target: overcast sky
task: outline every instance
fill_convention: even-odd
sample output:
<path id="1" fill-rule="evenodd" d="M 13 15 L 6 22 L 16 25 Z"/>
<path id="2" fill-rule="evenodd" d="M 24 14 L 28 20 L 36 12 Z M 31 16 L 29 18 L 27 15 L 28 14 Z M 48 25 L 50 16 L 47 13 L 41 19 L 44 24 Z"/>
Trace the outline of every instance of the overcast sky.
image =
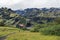
<path id="1" fill-rule="evenodd" d="M 15 9 L 19 9 L 32 8 L 39 8 L 48 7 L 46 8 L 55 7 L 60 7 L 60 0 L 0 0 L 0 7 L 6 7 L 11 8 L 17 10 Z"/>

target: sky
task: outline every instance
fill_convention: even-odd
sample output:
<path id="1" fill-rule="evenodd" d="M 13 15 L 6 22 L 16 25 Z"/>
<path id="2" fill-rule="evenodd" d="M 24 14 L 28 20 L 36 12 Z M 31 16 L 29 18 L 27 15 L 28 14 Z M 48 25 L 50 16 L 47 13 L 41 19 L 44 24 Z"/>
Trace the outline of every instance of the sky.
<path id="1" fill-rule="evenodd" d="M 0 7 L 6 7 L 11 8 L 15 10 L 19 9 L 32 8 L 42 8 L 47 7 L 45 8 L 55 7 L 59 8 L 60 6 L 60 0 L 0 0 Z"/>

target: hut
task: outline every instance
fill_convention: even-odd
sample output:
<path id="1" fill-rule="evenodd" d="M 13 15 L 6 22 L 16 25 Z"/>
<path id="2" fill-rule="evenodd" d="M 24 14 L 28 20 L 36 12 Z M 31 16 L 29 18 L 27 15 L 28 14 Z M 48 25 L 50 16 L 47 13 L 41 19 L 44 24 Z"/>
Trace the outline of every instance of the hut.
<path id="1" fill-rule="evenodd" d="M 17 24 L 16 27 L 19 28 L 24 28 L 26 26 L 23 24 Z"/>

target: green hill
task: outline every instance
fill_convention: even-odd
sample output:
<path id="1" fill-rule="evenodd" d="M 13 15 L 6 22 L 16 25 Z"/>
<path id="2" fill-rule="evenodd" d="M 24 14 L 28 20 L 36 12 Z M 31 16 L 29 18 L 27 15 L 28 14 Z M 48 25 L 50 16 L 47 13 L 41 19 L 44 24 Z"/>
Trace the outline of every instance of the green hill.
<path id="1" fill-rule="evenodd" d="M 25 24 L 26 22 L 25 18 L 21 17 L 20 15 L 15 13 L 13 10 L 6 8 L 0 8 L 0 26 L 15 26 L 20 23 L 21 24 Z"/>

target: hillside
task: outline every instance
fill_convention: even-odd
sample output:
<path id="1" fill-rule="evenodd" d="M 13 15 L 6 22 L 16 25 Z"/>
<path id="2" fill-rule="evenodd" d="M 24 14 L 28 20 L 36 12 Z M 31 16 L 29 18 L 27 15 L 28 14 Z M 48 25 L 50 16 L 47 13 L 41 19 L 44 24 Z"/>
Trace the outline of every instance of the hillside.
<path id="1" fill-rule="evenodd" d="M 38 34 L 38 32 L 34 32 L 24 31 L 16 28 L 8 27 L 0 27 L 0 36 L 0 40 L 3 39 L 1 37 L 3 37 L 4 40 L 60 40 L 60 36 L 56 36 L 52 35 L 54 36 L 50 35 L 44 35 L 39 32 Z M 3 33 L 3 31 L 4 31 L 4 32 Z M 20 32 L 19 33 L 19 31 L 20 31 Z M 12 33 L 12 34 L 11 35 L 11 33 Z M 8 34 L 9 34 L 9 35 L 8 36 Z M 7 36 L 6 37 L 6 35 L 7 35 Z M 5 37 L 4 38 L 4 36 L 5 36 Z"/>
<path id="2" fill-rule="evenodd" d="M 42 21 L 50 22 L 55 20 L 54 19 L 58 18 L 59 16 L 60 18 L 60 8 L 26 8 L 28 9 L 20 10 L 15 10 L 16 13 L 19 14 L 24 17 L 28 19 L 30 19 L 30 21 L 33 21 L 38 23 L 42 23 Z"/>
<path id="3" fill-rule="evenodd" d="M 56 17 L 60 16 L 60 8 L 26 8 L 28 9 L 20 10 L 15 10 L 15 12 L 22 15 L 23 13 L 23 17 L 24 16 L 29 18 L 30 17 L 40 17 L 38 16 L 43 17 Z"/>
<path id="4" fill-rule="evenodd" d="M 0 8 L 0 26 L 9 26 L 7 25 L 11 26 L 15 26 L 19 24 L 22 24 L 26 26 L 27 23 L 35 24 L 34 23 L 34 22 L 40 24 L 44 24 L 49 22 L 53 22 L 55 19 L 60 17 L 60 9 L 58 8 L 48 8 L 50 9 L 44 8 L 39 9 L 37 8 L 29 8 L 22 10 L 14 10 L 7 8 L 2 8 L 4 7 Z M 31 22 L 32 22 L 33 23 L 31 23 Z"/>
<path id="5" fill-rule="evenodd" d="M 25 18 L 21 17 L 18 13 L 17 15 L 16 12 L 11 9 L 5 8 L 0 8 L 0 26 L 15 26 L 20 23 L 21 24 L 25 24 Z"/>

